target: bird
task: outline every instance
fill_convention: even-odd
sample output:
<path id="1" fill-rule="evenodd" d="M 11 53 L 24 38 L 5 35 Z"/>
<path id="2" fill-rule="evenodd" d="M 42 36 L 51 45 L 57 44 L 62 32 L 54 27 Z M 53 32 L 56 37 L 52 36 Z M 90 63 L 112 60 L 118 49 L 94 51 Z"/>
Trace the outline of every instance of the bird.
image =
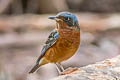
<path id="1" fill-rule="evenodd" d="M 33 73 L 34 72 L 41 66 L 49 63 L 53 63 L 55 64 L 57 69 L 59 73 L 59 74 L 65 71 L 65 70 L 62 65 L 61 62 L 62 62 L 72 57 L 76 52 L 79 47 L 80 41 L 80 28 L 77 17 L 74 14 L 74 13 L 69 12 L 65 11 L 64 12 L 60 12 L 55 16 L 49 16 L 48 18 L 52 20 L 55 20 L 56 22 L 56 27 L 50 34 L 41 51 L 40 55 L 37 60 L 35 65 L 34 66 L 30 71 L 29 73 Z"/>

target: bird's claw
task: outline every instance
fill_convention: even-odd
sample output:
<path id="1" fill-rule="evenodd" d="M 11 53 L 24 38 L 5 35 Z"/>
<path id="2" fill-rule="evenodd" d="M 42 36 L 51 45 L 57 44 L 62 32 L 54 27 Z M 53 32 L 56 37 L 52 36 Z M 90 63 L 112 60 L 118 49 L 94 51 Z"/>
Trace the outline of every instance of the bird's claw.
<path id="1" fill-rule="evenodd" d="M 68 68 L 59 74 L 62 75 L 69 74 L 73 73 L 73 72 L 78 70 L 78 68 L 76 67 L 72 68 L 71 66 L 70 68 Z"/>

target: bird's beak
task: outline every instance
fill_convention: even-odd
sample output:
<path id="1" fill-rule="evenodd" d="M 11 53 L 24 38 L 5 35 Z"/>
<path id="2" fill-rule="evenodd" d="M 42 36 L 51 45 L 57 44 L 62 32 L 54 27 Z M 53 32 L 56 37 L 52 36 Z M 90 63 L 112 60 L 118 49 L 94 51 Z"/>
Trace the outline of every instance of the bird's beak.
<path id="1" fill-rule="evenodd" d="M 54 16 L 50 16 L 47 18 L 58 21 L 60 20 L 58 17 Z"/>
<path id="2" fill-rule="evenodd" d="M 56 19 L 56 16 L 50 16 L 47 18 L 54 20 Z"/>

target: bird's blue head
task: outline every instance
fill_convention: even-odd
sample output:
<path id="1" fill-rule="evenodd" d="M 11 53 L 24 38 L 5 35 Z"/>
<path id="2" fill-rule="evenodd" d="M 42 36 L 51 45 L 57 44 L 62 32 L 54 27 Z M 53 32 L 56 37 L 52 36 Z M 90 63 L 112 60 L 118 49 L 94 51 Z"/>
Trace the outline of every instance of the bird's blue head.
<path id="1" fill-rule="evenodd" d="M 75 26 L 79 26 L 78 23 L 77 17 L 72 13 L 68 12 L 61 12 L 59 13 L 55 16 L 50 16 L 49 19 L 53 19 L 57 21 L 63 20 L 61 21 L 63 21 L 70 27 Z"/>

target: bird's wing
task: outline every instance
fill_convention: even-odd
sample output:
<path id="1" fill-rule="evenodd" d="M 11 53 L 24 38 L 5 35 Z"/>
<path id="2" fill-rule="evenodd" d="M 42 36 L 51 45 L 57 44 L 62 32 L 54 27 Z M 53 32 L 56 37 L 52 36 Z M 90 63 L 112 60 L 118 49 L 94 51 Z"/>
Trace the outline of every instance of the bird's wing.
<path id="1" fill-rule="evenodd" d="M 56 30 L 58 29 L 54 29 L 49 36 L 48 39 L 44 45 L 40 55 L 36 63 L 36 64 L 40 64 L 39 63 L 41 59 L 45 54 L 45 53 L 49 48 L 55 44 L 57 39 L 58 39 L 59 35 L 58 31 Z"/>

